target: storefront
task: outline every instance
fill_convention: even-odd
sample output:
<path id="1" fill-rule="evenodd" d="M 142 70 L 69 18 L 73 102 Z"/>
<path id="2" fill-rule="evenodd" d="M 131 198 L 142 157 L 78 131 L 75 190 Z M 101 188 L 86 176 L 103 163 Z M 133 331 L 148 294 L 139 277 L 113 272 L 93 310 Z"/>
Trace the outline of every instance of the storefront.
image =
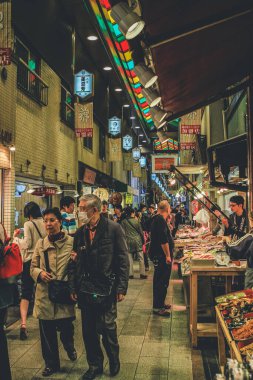
<path id="1" fill-rule="evenodd" d="M 26 220 L 24 216 L 24 207 L 27 203 L 32 201 L 37 203 L 40 207 L 42 211 L 49 207 L 60 207 L 60 199 L 65 195 L 69 195 L 74 197 L 78 195 L 75 189 L 75 185 L 69 184 L 65 184 L 46 181 L 25 177 L 17 176 L 15 179 L 15 227 L 22 227 Z"/>
<path id="2" fill-rule="evenodd" d="M 14 207 L 13 206 L 13 188 L 12 175 L 13 177 L 12 167 L 11 152 L 9 148 L 0 144 L 0 220 L 4 225 L 10 235 L 12 226 L 11 224 Z"/>

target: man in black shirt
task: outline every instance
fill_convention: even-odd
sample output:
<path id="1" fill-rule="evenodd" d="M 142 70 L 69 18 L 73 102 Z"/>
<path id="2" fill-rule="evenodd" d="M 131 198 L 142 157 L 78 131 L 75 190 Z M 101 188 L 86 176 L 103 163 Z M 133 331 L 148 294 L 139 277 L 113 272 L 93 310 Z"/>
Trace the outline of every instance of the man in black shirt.
<path id="1" fill-rule="evenodd" d="M 155 271 L 153 281 L 153 313 L 162 316 L 170 316 L 170 305 L 166 305 L 165 301 L 170 278 L 173 254 L 173 247 L 174 245 L 172 237 L 166 221 L 171 211 L 168 201 L 164 200 L 159 203 L 157 214 L 153 217 L 153 221 L 151 227 L 150 257 L 154 264 Z"/>
<path id="2" fill-rule="evenodd" d="M 230 216 L 228 221 L 226 218 L 222 219 L 222 222 L 225 226 L 225 231 L 224 235 L 227 236 L 231 236 L 232 241 L 236 241 L 242 237 L 248 232 L 248 228 L 249 224 L 246 210 L 244 208 L 244 198 L 241 196 L 232 196 L 230 199 L 230 207 L 232 212 L 233 212 Z"/>

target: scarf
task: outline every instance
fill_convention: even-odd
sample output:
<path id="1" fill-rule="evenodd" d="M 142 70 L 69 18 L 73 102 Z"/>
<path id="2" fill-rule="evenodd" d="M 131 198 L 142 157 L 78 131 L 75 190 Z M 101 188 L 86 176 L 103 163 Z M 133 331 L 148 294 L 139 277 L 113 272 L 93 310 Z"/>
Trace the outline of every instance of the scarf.
<path id="1" fill-rule="evenodd" d="M 48 240 L 52 243 L 53 243 L 64 238 L 65 234 L 64 232 L 60 231 L 59 233 L 52 235 L 48 235 Z"/>

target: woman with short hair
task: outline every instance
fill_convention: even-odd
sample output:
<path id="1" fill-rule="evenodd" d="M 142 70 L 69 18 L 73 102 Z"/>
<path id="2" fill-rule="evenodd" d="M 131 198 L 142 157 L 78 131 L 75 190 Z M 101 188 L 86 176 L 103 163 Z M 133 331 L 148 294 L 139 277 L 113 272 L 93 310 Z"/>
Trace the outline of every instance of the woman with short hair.
<path id="1" fill-rule="evenodd" d="M 75 318 L 75 311 L 74 304 L 53 303 L 49 298 L 49 283 L 53 280 L 61 280 L 68 281 L 67 277 L 67 267 L 71 258 L 71 254 L 73 245 L 73 238 L 67 234 L 67 232 L 61 230 L 62 218 L 59 208 L 49 208 L 43 212 L 45 226 L 47 235 L 44 239 L 40 239 L 36 245 L 31 264 L 31 275 L 36 283 L 36 287 L 34 311 L 34 317 L 39 318 L 40 333 L 42 352 L 45 363 L 45 368 L 41 375 L 45 376 L 49 376 L 60 369 L 60 363 L 57 334 L 60 330 L 60 338 L 70 360 L 74 361 L 78 358 L 74 345 L 74 330 L 73 321 Z"/>
<path id="2" fill-rule="evenodd" d="M 24 216 L 29 220 L 24 223 L 24 238 L 19 238 L 20 233 L 20 229 L 15 229 L 13 237 L 13 241 L 19 245 L 22 254 L 23 260 L 23 270 L 21 278 L 21 290 L 20 313 L 21 317 L 20 336 L 20 340 L 25 340 L 28 338 L 27 329 L 27 317 L 29 305 L 33 297 L 34 289 L 34 282 L 30 274 L 30 269 L 32 257 L 37 242 L 40 238 L 44 238 L 46 236 L 46 232 L 40 208 L 38 204 L 34 202 L 30 202 L 25 205 L 24 210 Z"/>

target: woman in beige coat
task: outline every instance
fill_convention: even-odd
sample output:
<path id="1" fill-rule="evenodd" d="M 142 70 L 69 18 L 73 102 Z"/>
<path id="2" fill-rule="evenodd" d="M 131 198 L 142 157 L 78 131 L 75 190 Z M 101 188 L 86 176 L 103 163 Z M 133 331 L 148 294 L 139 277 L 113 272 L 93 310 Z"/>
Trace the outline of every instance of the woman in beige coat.
<path id="1" fill-rule="evenodd" d="M 44 239 L 40 239 L 37 243 L 33 254 L 31 266 L 31 275 L 37 285 L 36 289 L 34 309 L 34 316 L 39 319 L 42 354 L 45 361 L 45 368 L 41 375 L 45 376 L 49 376 L 60 369 L 60 364 L 57 335 L 57 331 L 60 331 L 60 338 L 70 360 L 75 361 L 77 356 L 74 346 L 74 327 L 72 323 L 75 318 L 75 312 L 74 305 L 69 305 L 57 304 L 50 301 L 48 295 L 48 283 L 54 279 L 62 280 L 71 256 L 73 242 L 73 238 L 61 231 L 61 224 L 62 218 L 59 208 L 52 208 L 47 210 L 43 213 L 46 230 L 48 234 Z M 45 251 L 49 252 L 48 253 L 50 272 L 47 272 L 45 261 Z"/>

